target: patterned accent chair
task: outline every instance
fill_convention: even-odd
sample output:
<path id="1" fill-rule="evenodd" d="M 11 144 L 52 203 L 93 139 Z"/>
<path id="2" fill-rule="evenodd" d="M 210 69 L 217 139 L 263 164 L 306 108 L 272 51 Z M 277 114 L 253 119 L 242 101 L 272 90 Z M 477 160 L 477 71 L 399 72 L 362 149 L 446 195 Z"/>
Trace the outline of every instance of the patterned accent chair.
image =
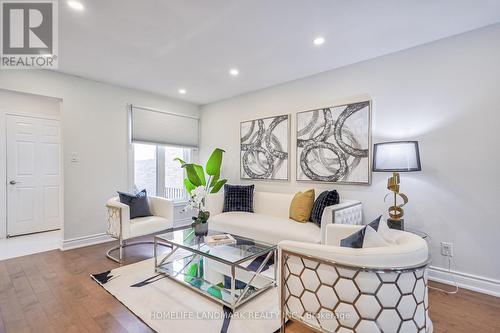
<path id="1" fill-rule="evenodd" d="M 285 328 L 284 323 L 288 320 L 296 321 L 314 330 L 323 332 L 392 333 L 433 332 L 432 323 L 428 315 L 428 307 L 427 266 L 429 262 L 429 254 L 427 242 L 417 235 L 403 231 L 391 230 L 395 244 L 385 247 L 358 249 L 339 247 L 340 240 L 359 230 L 362 226 L 330 224 L 327 228 L 325 245 L 289 241 L 279 242 L 280 260 L 280 289 L 282 325 L 282 333 Z"/>
<path id="2" fill-rule="evenodd" d="M 133 245 L 144 244 L 153 244 L 153 241 L 143 241 L 130 243 L 125 241 L 132 238 L 156 233 L 172 228 L 174 220 L 174 212 L 173 201 L 164 198 L 152 196 L 148 196 L 148 201 L 152 216 L 130 219 L 130 210 L 129 206 L 120 202 L 119 197 L 114 197 L 108 200 L 106 205 L 107 209 L 107 228 L 106 233 L 119 241 L 118 245 L 108 250 L 106 254 L 108 258 L 122 264 L 123 256 L 123 248 Z M 118 259 L 110 254 L 118 249 L 119 253 Z M 164 245 L 162 242 L 160 245 Z"/>

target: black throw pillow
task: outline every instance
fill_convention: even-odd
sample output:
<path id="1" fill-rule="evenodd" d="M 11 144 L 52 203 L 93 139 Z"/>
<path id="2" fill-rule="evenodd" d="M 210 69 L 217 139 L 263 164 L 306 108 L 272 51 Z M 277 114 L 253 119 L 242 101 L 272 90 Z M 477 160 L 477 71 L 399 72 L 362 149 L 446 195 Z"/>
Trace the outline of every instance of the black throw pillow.
<path id="1" fill-rule="evenodd" d="M 330 191 L 325 191 L 321 193 L 315 201 L 313 207 L 311 215 L 311 221 L 321 226 L 321 220 L 325 207 L 333 205 L 338 204 L 340 200 L 340 196 L 336 190 Z"/>
<path id="2" fill-rule="evenodd" d="M 366 230 L 366 225 L 365 227 L 340 241 L 340 247 L 358 248 L 362 248 L 363 246 L 364 239 Z M 374 229 L 376 231 L 378 231 L 380 221 L 382 216 L 380 216 L 374 220 L 370 223 L 368 225 Z"/>
<path id="3" fill-rule="evenodd" d="M 253 212 L 253 199 L 254 185 L 245 186 L 239 185 L 232 185 L 224 184 L 224 199 L 223 212 L 241 211 L 242 212 Z"/>
<path id="4" fill-rule="evenodd" d="M 130 208 L 130 220 L 138 217 L 143 217 L 152 216 L 149 206 L 146 189 L 145 189 L 135 194 L 131 194 L 118 191 L 120 202 L 129 206 Z"/>

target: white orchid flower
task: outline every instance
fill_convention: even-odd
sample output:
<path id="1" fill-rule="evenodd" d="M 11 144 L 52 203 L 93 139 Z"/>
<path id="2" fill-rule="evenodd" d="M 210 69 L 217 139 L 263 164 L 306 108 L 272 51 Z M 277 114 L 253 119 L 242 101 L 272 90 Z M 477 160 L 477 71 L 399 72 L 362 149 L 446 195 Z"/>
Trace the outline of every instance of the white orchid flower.
<path id="1" fill-rule="evenodd" d="M 207 189 L 203 186 L 199 186 L 197 187 L 191 191 L 191 197 L 186 207 L 186 209 L 197 209 L 201 211 L 204 210 L 204 199 L 207 197 L 208 193 Z"/>

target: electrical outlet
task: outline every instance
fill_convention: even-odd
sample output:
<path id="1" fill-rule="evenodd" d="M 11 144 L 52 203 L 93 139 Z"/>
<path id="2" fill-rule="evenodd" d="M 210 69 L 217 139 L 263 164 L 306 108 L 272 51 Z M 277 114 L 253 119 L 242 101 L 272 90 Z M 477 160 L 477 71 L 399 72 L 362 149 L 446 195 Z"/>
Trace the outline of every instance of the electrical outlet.
<path id="1" fill-rule="evenodd" d="M 447 242 L 441 242 L 441 255 L 444 256 L 453 257 L 453 243 Z"/>

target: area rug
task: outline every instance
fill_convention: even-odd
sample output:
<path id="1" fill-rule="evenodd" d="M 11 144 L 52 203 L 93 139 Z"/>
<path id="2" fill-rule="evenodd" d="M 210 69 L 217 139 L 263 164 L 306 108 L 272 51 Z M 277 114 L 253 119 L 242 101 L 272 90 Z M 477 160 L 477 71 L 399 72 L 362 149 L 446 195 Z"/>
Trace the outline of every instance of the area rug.
<path id="1" fill-rule="evenodd" d="M 158 332 L 198 332 L 209 333 L 213 332 L 232 333 L 269 333 L 278 331 L 280 327 L 278 288 L 272 288 L 237 308 L 234 313 L 229 309 L 166 277 L 155 272 L 154 267 L 154 259 L 149 259 L 137 263 L 117 268 L 109 271 L 91 275 L 93 279 L 97 282 L 152 329 Z"/>

